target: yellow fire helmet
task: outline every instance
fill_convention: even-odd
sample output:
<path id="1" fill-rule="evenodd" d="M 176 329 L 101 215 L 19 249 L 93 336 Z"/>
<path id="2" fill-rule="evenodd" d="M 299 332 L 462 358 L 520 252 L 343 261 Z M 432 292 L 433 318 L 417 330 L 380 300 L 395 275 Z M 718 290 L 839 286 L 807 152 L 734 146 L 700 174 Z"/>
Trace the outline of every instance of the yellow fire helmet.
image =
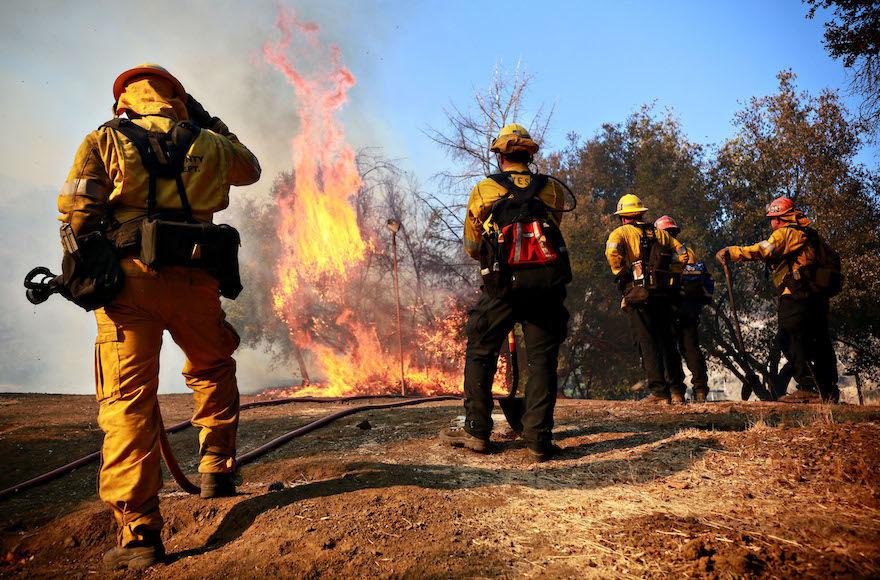
<path id="1" fill-rule="evenodd" d="M 617 206 L 617 210 L 614 215 L 629 217 L 636 216 L 648 211 L 648 208 L 644 207 L 640 198 L 632 194 L 626 194 L 619 199 Z"/>
<path id="2" fill-rule="evenodd" d="M 491 152 L 504 154 L 519 151 L 523 151 L 528 152 L 531 156 L 538 152 L 539 146 L 531 137 L 526 128 L 519 124 L 509 124 L 502 128 L 498 135 L 493 141 L 490 147 Z"/>
<path id="3" fill-rule="evenodd" d="M 125 85 L 132 79 L 138 76 L 151 75 L 158 76 L 167 80 L 174 86 L 177 96 L 185 101 L 187 93 L 180 81 L 175 77 L 165 68 L 155 63 L 143 63 L 120 74 L 116 79 L 113 86 L 114 99 L 118 101 L 121 94 L 123 93 Z"/>

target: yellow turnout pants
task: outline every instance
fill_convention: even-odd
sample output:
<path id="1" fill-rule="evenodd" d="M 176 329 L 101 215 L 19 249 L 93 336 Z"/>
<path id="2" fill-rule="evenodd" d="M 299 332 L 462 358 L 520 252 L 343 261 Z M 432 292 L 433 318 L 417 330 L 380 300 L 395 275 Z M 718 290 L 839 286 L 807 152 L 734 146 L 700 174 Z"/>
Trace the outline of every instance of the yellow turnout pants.
<path id="1" fill-rule="evenodd" d="M 162 485 L 160 465 L 158 400 L 159 355 L 165 329 L 186 355 L 183 375 L 194 396 L 193 424 L 200 429 L 200 473 L 228 472 L 232 470 L 239 413 L 239 395 L 235 375 L 236 365 L 232 355 L 239 343 L 239 336 L 227 321 L 220 305 L 217 281 L 207 272 L 194 268 L 166 267 L 159 272 L 149 269 L 136 259 L 126 258 L 121 262 L 126 275 L 125 288 L 112 304 L 95 311 L 98 329 L 95 353 L 95 379 L 99 405 L 98 422 L 105 434 L 99 480 L 100 498 L 111 507 L 119 527 L 118 544 L 124 546 L 143 537 L 144 532 L 162 530 L 162 520 L 158 503 L 158 492 Z"/>

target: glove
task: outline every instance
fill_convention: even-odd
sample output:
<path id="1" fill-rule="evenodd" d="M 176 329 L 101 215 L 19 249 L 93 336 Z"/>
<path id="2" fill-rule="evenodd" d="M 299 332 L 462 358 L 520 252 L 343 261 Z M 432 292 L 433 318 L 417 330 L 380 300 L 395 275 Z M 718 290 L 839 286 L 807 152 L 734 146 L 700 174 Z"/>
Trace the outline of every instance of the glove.
<path id="1" fill-rule="evenodd" d="M 719 263 L 723 264 L 729 261 L 730 257 L 730 252 L 729 247 L 725 247 L 720 250 L 715 255 L 716 259 Z"/>
<path id="2" fill-rule="evenodd" d="M 213 126 L 217 118 L 211 116 L 200 103 L 189 94 L 187 94 L 187 100 L 186 104 L 189 120 L 196 125 L 203 128 L 209 128 Z"/>

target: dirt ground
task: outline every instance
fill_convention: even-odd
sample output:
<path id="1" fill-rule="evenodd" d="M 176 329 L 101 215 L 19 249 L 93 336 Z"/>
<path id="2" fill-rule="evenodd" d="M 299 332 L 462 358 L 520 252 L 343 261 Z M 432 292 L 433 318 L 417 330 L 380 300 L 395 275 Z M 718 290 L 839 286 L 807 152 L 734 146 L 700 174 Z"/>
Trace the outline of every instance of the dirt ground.
<path id="1" fill-rule="evenodd" d="M 557 410 L 556 440 L 565 451 L 557 461 L 531 464 L 521 443 L 504 435 L 503 419 L 496 417 L 497 451 L 487 457 L 440 446 L 435 433 L 463 418 L 460 402 L 448 402 L 354 415 L 290 443 L 244 469 L 239 496 L 208 501 L 184 494 L 169 479 L 161 494 L 168 562 L 140 574 L 147 578 L 264 577 L 605 577 L 878 577 L 880 569 L 880 407 L 724 403 L 661 409 L 628 402 L 563 400 Z M 0 502 L 0 577 L 104 577 L 99 558 L 115 541 L 109 514 L 95 493 L 95 463 L 63 479 Z M 94 399 L 84 396 L 0 395 L 0 489 L 96 450 L 100 443 Z M 355 404 L 292 404 L 243 411 L 239 447 L 244 452 L 314 419 Z M 190 429 L 170 436 L 186 472 L 195 473 L 196 432 Z M 187 418 L 192 403 L 185 394 L 160 397 L 167 425 Z"/>

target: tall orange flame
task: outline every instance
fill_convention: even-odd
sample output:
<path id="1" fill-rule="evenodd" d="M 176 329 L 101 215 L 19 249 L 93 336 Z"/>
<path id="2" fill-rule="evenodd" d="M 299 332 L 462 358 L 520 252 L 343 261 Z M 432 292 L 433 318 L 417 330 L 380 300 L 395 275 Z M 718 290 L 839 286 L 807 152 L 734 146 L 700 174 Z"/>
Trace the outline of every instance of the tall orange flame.
<path id="1" fill-rule="evenodd" d="M 363 269 L 366 254 L 373 250 L 360 231 L 352 201 L 362 184 L 353 152 L 336 117 L 356 79 L 342 63 L 338 47 L 321 45 L 318 25 L 299 20 L 291 11 L 281 8 L 276 23 L 281 35 L 277 42 L 264 45 L 263 59 L 281 72 L 292 87 L 300 126 L 291 143 L 294 174 L 289 187 L 276 195 L 278 218 L 276 228 L 280 254 L 275 268 L 277 281 L 272 293 L 275 314 L 287 324 L 300 365 L 305 364 L 301 351 L 309 351 L 324 375 L 318 383 L 291 390 L 285 394 L 334 396 L 399 392 L 399 355 L 381 342 L 375 323 L 364 322 L 347 302 L 347 294 L 357 294 L 358 286 L 351 286 L 355 273 Z M 406 329 L 417 339 L 418 347 L 408 346 L 403 356 L 408 391 L 426 394 L 460 392 L 464 351 L 461 333 L 465 316 L 461 307 L 450 307 L 451 314 L 433 328 Z M 368 301 L 361 318 L 376 319 Z M 292 51 L 296 56 L 296 64 L 288 56 Z"/>
<path id="2" fill-rule="evenodd" d="M 279 220 L 277 229 L 282 255 L 277 268 L 279 282 L 273 292 L 276 312 L 289 324 L 296 315 L 297 293 L 303 282 L 335 276 L 345 277 L 348 270 L 363 260 L 365 248 L 349 198 L 359 189 L 361 181 L 355 162 L 355 155 L 335 117 L 336 111 L 347 101 L 347 92 L 355 83 L 355 77 L 341 64 L 338 47 L 329 47 L 329 70 L 318 69 L 310 77 L 296 69 L 285 54 L 291 46 L 294 29 L 302 33 L 311 47 L 319 51 L 317 24 L 299 21 L 293 13 L 281 8 L 276 23 L 282 35 L 279 42 L 264 46 L 264 59 L 284 74 L 293 88 L 297 99 L 297 112 L 301 127 L 292 142 L 295 191 L 279 200 Z"/>

